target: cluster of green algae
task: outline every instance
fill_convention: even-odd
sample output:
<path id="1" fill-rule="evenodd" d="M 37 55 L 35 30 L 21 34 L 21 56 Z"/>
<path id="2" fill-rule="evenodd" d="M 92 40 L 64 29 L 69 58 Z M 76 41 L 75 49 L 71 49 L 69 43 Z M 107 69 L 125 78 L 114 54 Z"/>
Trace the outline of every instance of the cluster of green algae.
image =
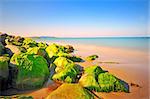
<path id="1" fill-rule="evenodd" d="M 111 74 L 102 70 L 99 66 L 93 66 L 86 68 L 82 72 L 80 69 L 74 62 L 81 62 L 84 60 L 79 57 L 75 56 L 71 54 L 74 50 L 72 46 L 67 47 L 62 45 L 54 44 L 49 45 L 45 43 L 40 42 L 40 43 L 36 42 L 32 39 L 28 38 L 17 37 L 17 41 L 15 37 L 12 38 L 11 37 L 7 35 L 6 39 L 5 37 L 5 42 L 3 41 L 0 42 L 1 45 L 0 48 L 1 57 L 7 57 L 3 55 L 6 54 L 10 54 L 6 52 L 8 51 L 4 51 L 4 47 L 2 43 L 6 43 L 6 46 L 10 44 L 24 49 L 24 51 L 20 51 L 20 53 L 18 54 L 13 53 L 13 56 L 9 55 L 10 59 L 9 61 L 9 59 L 4 62 L 8 63 L 5 66 L 1 65 L 1 67 L 10 67 L 6 69 L 6 70 L 10 69 L 11 77 L 11 83 L 13 87 L 20 89 L 32 89 L 42 87 L 44 83 L 48 78 L 48 77 L 53 80 L 56 81 L 60 81 L 64 83 L 73 83 L 72 85 L 79 82 L 80 85 L 77 86 L 82 86 L 86 88 L 91 91 L 92 90 L 100 92 L 104 92 L 119 91 L 129 92 L 129 88 L 126 86 L 127 84 Z M 93 55 L 86 58 L 88 60 L 93 60 L 97 58 L 99 57 L 97 55 Z M 54 66 L 54 70 L 55 72 L 49 77 L 51 70 L 48 69 L 52 66 Z M 82 77 L 77 77 L 83 73 Z M 3 61 L 1 59 L 0 62 L 2 65 Z M 65 84 L 65 87 L 70 85 Z M 11 39 L 13 40 L 9 41 L 10 37 Z M 9 76 L 5 78 L 10 78 Z M 0 78 L 2 78 L 1 74 Z M 94 96 L 89 95 L 92 97 Z"/>

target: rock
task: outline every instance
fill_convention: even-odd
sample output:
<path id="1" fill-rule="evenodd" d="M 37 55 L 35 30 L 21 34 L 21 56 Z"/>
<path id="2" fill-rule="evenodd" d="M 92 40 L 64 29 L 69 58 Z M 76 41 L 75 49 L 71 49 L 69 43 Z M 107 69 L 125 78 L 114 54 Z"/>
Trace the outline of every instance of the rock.
<path id="1" fill-rule="evenodd" d="M 85 68 L 84 73 L 83 77 L 82 75 L 79 81 L 80 84 L 84 87 L 90 90 L 99 91 L 100 89 L 100 87 L 98 83 L 98 79 L 97 79 L 99 74 L 104 72 L 106 71 L 104 71 L 98 66 L 92 66 Z"/>
<path id="2" fill-rule="evenodd" d="M 69 45 L 66 45 L 65 48 L 66 48 L 66 52 L 71 53 L 75 50 L 74 49 L 73 46 Z"/>
<path id="3" fill-rule="evenodd" d="M 7 36 L 5 40 L 5 41 L 7 45 L 11 45 L 22 46 L 24 39 L 23 37 L 18 36 L 14 37 L 16 36 Z"/>
<path id="4" fill-rule="evenodd" d="M 129 92 L 129 85 L 125 82 L 119 79 L 106 71 L 104 71 L 98 66 L 89 66 L 91 67 L 87 67 L 84 72 L 84 75 L 80 78 L 79 83 L 84 87 L 92 91 L 93 90 L 99 92 L 112 92 L 110 91 L 116 92 L 120 91 L 125 92 Z"/>
<path id="5" fill-rule="evenodd" d="M 21 52 L 20 47 L 19 46 L 11 45 L 7 45 L 5 46 L 7 50 L 6 49 L 6 53 L 10 55 L 15 54 L 20 54 Z"/>
<path id="6" fill-rule="evenodd" d="M 41 42 L 39 42 L 38 45 L 38 47 L 46 49 L 48 45 L 48 44 Z"/>
<path id="7" fill-rule="evenodd" d="M 94 60 L 99 57 L 97 56 L 99 55 L 93 55 L 86 57 L 87 62 L 88 61 Z"/>
<path id="8" fill-rule="evenodd" d="M 4 56 L 0 56 L 0 91 L 6 89 L 7 85 L 7 82 L 9 74 L 9 70 L 8 65 L 9 57 Z"/>
<path id="9" fill-rule="evenodd" d="M 111 74 L 107 72 L 105 73 L 100 73 L 98 77 L 98 82 L 100 86 L 100 91 L 103 92 L 112 92 L 110 91 L 116 92 L 120 91 L 121 92 L 129 92 L 129 85 L 125 82 L 119 79 Z"/>
<path id="10" fill-rule="evenodd" d="M 81 58 L 77 56 L 69 55 L 65 57 L 73 61 L 74 62 L 83 62 L 85 61 Z"/>
<path id="11" fill-rule="evenodd" d="M 46 53 L 45 49 L 44 48 L 36 47 L 31 47 L 33 48 L 28 48 L 27 51 L 28 52 L 26 53 L 39 55 L 45 57 Z"/>
<path id="12" fill-rule="evenodd" d="M 56 64 L 56 69 L 55 70 L 56 72 L 52 77 L 53 80 L 55 80 L 71 83 L 72 82 L 76 82 L 77 76 L 78 75 L 80 71 L 78 67 L 70 60 L 64 57 L 58 57 L 54 62 L 55 66 Z"/>
<path id="13" fill-rule="evenodd" d="M 0 54 L 1 56 L 4 52 L 4 48 L 5 49 L 2 43 L 0 41 Z"/>
<path id="14" fill-rule="evenodd" d="M 94 99 L 94 96 L 87 91 L 87 90 L 83 88 L 78 84 L 64 84 L 59 87 L 54 91 L 48 95 L 46 99 L 58 99 L 56 98 L 63 99 Z"/>
<path id="15" fill-rule="evenodd" d="M 12 74 L 10 75 L 13 75 L 12 80 L 12 86 L 15 88 L 23 90 L 24 89 L 33 89 L 41 87 L 48 78 L 49 76 L 49 71 L 47 62 L 42 56 L 31 54 L 21 53 L 23 54 L 14 54 L 11 59 L 10 62 L 10 66 L 12 70 Z"/>
<path id="16" fill-rule="evenodd" d="M 59 56 L 57 54 L 61 53 L 65 53 L 65 50 L 63 46 L 58 45 L 54 43 L 55 44 L 49 45 L 46 49 L 46 51 L 50 59 L 51 58 L 54 56 Z"/>
<path id="17" fill-rule="evenodd" d="M 23 47 L 27 49 L 31 47 L 38 47 L 38 45 L 36 44 L 39 44 L 30 38 L 25 38 L 23 42 L 22 47 Z"/>
<path id="18" fill-rule="evenodd" d="M 6 45 L 5 40 L 8 35 L 4 33 L 5 34 L 0 34 L 0 42 L 4 45 Z"/>

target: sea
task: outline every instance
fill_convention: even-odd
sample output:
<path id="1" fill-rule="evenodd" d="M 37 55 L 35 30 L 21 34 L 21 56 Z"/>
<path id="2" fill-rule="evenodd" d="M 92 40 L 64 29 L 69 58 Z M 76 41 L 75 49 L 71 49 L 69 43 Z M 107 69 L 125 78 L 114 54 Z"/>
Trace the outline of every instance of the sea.
<path id="1" fill-rule="evenodd" d="M 47 43 L 52 42 L 56 43 L 57 41 L 57 43 L 78 44 L 83 44 L 88 46 L 89 45 L 101 46 L 108 47 L 120 48 L 127 49 L 142 51 L 147 52 L 149 51 L 150 39 L 150 37 L 99 37 L 83 38 L 66 38 L 50 37 L 36 37 L 32 39 L 36 40 L 34 41 L 41 42 L 45 42 Z"/>

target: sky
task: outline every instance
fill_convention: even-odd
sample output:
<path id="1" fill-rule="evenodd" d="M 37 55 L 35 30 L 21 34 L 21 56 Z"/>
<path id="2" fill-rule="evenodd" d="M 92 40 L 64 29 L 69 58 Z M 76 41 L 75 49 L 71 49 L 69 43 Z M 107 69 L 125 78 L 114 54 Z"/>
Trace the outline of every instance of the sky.
<path id="1" fill-rule="evenodd" d="M 147 36 L 149 27 L 148 26 L 148 0 L 0 0 L 0 31 L 15 35 L 26 36 L 43 36 L 66 37 L 93 37 L 114 36 Z"/>

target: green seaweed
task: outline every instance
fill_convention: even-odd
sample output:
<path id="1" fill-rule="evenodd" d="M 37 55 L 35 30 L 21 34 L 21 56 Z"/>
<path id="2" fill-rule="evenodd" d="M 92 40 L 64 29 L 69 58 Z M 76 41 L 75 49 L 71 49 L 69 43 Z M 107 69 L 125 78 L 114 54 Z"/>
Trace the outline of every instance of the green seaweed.
<path id="1" fill-rule="evenodd" d="M 10 61 L 11 62 L 10 66 L 14 68 L 18 71 L 16 75 L 15 73 L 13 79 L 13 84 L 15 84 L 14 86 L 19 89 L 32 89 L 41 87 L 47 78 L 48 78 L 49 74 L 48 66 L 47 62 L 43 57 L 38 55 L 30 54 L 22 53 L 24 54 L 20 54 L 18 55 L 14 54 Z"/>

